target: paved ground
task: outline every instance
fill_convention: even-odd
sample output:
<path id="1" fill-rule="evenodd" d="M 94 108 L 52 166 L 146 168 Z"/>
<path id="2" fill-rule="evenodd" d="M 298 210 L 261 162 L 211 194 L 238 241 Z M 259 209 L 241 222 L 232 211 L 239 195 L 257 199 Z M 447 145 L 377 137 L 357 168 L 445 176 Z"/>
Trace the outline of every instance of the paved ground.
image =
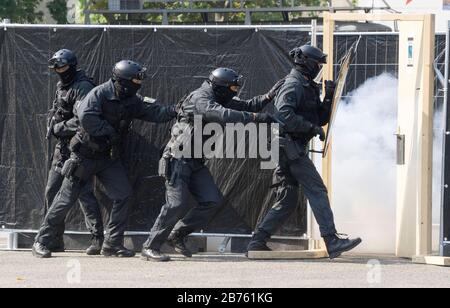
<path id="1" fill-rule="evenodd" d="M 81 253 L 74 252 L 59 254 L 55 254 L 55 258 L 43 260 L 33 258 L 30 251 L 8 252 L 0 251 L 0 287 L 196 287 L 200 288 L 209 287 L 331 287 L 450 287 L 450 268 L 410 264 L 410 261 L 387 256 L 348 256 L 332 261 L 326 260 L 304 261 L 248 261 L 243 256 L 229 255 L 225 256 L 209 255 L 197 256 L 189 260 L 178 258 L 169 263 L 144 262 L 137 257 L 132 259 L 108 259 L 101 257 L 89 257 Z"/>

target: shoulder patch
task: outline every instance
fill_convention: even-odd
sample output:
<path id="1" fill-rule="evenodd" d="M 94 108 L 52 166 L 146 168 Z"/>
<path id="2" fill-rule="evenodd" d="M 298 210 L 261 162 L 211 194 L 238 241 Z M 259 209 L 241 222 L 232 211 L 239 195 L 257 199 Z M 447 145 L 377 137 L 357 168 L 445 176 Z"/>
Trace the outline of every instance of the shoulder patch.
<path id="1" fill-rule="evenodd" d="M 152 104 L 156 103 L 156 99 L 148 97 L 144 97 L 144 102 L 147 103 Z"/>
<path id="2" fill-rule="evenodd" d="M 296 104 L 297 100 L 296 96 L 294 92 L 290 92 L 286 94 L 286 101 L 290 104 Z"/>

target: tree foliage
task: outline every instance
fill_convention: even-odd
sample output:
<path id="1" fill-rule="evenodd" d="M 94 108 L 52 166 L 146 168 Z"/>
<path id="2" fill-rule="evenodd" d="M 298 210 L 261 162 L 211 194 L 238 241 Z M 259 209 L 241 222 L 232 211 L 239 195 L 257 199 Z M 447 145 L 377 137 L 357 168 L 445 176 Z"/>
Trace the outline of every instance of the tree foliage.
<path id="1" fill-rule="evenodd" d="M 231 2 L 217 0 L 219 1 L 207 1 L 201 2 L 177 1 L 165 3 L 161 2 L 144 2 L 144 9 L 183 9 L 192 8 L 197 9 L 220 8 L 240 8 L 240 1 L 235 0 Z M 328 6 L 328 0 L 251 0 L 249 1 L 243 1 L 245 8 L 272 7 L 277 7 L 281 5 L 288 6 L 292 4 L 297 7 L 314 6 Z M 106 22 L 111 23 L 126 23 L 132 21 L 150 23 L 159 23 L 163 20 L 161 15 L 143 14 L 126 16 L 125 13 L 120 15 L 112 15 L 98 16 L 92 15 L 91 20 L 92 23 L 102 23 Z M 174 23 L 203 23 L 204 19 L 200 14 L 187 14 L 171 14 L 169 18 L 169 22 Z M 245 20 L 245 13 L 234 13 L 232 14 L 208 14 L 210 21 L 238 22 L 241 23 Z M 262 13 L 253 15 L 253 22 L 283 22 L 283 17 L 281 13 Z M 108 0 L 92 0 L 89 8 L 92 10 L 104 9 L 108 8 Z M 313 17 L 314 13 L 297 13 L 291 15 L 291 19 L 302 17 Z"/>
<path id="2" fill-rule="evenodd" d="M 34 23 L 42 21 L 43 14 L 41 11 L 37 11 L 38 6 L 42 0 L 1 0 L 0 9 L 0 19 L 8 18 L 14 23 Z"/>
<path id="3" fill-rule="evenodd" d="M 63 0 L 53 0 L 48 3 L 47 2 L 47 7 L 54 20 L 59 24 L 66 24 L 67 22 L 67 1 Z"/>

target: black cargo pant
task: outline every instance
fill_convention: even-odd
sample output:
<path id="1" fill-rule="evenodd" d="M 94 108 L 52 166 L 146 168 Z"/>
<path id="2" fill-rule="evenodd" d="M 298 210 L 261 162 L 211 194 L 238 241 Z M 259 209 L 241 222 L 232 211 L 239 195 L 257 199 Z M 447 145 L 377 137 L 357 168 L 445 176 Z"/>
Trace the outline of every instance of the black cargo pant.
<path id="1" fill-rule="evenodd" d="M 47 246 L 54 240 L 57 233 L 57 228 L 64 220 L 68 212 L 76 203 L 89 181 L 95 176 L 98 181 L 102 184 L 108 197 L 113 200 L 113 205 L 110 216 L 109 222 L 106 228 L 105 241 L 105 245 L 112 247 L 118 246 L 123 244 L 123 237 L 128 217 L 128 210 L 127 203 L 132 191 L 126 172 L 124 168 L 119 160 L 112 160 L 106 156 L 94 159 L 82 157 L 72 152 L 71 158 L 76 159 L 79 163 L 78 170 L 82 170 L 82 175 L 65 177 L 61 187 L 47 213 L 37 236 L 36 241 Z M 77 169 L 74 173 L 77 174 Z"/>
<path id="2" fill-rule="evenodd" d="M 280 163 L 274 172 L 274 185 L 276 196 L 276 202 L 258 226 L 255 233 L 267 237 L 273 235 L 279 228 L 292 214 L 298 205 L 299 199 L 299 186 L 301 186 L 305 195 L 309 202 L 315 217 L 319 225 L 322 237 L 336 234 L 333 213 L 330 206 L 327 189 L 322 180 L 313 163 L 306 154 L 295 160 L 289 160 L 282 150 L 280 157 Z"/>
<path id="3" fill-rule="evenodd" d="M 172 231 L 178 232 L 181 236 L 185 236 L 193 232 L 206 226 L 217 212 L 222 202 L 222 196 L 203 160 L 195 159 L 172 159 L 170 166 L 171 173 L 169 178 L 166 182 L 166 203 L 162 208 L 159 216 L 154 224 L 149 237 L 144 244 L 144 249 L 152 249 L 159 250 Z M 198 204 L 192 210 L 187 206 L 189 193 L 194 197 Z"/>
<path id="4" fill-rule="evenodd" d="M 85 217 L 86 226 L 92 235 L 99 238 L 103 238 L 104 234 L 104 230 L 102 218 L 99 205 L 93 191 L 93 183 L 92 179 L 89 179 L 88 183 L 83 187 L 78 200 Z M 49 171 L 45 193 L 46 203 L 46 213 L 52 204 L 55 197 L 60 189 L 64 179 L 64 177 L 61 173 L 60 167 L 53 163 L 53 167 Z M 60 225 L 56 227 L 56 239 L 55 246 L 63 242 L 63 237 L 65 229 L 65 224 L 64 221 Z"/>

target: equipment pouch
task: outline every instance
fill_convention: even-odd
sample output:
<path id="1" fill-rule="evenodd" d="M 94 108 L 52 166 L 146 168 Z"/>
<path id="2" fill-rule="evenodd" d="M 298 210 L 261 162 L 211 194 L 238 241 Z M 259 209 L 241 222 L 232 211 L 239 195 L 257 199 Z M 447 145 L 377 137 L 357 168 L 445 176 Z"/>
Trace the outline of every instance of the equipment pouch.
<path id="1" fill-rule="evenodd" d="M 159 163 L 158 173 L 159 175 L 167 180 L 170 178 L 170 157 L 163 156 L 160 160 Z"/>
<path id="2" fill-rule="evenodd" d="M 280 146 L 284 151 L 286 155 L 289 160 L 296 160 L 300 158 L 300 154 L 297 146 L 295 142 L 289 137 L 279 137 L 279 142 Z"/>
<path id="3" fill-rule="evenodd" d="M 61 174 L 67 178 L 71 178 L 74 174 L 77 169 L 80 165 L 80 163 L 79 159 L 75 158 L 69 158 L 64 164 L 63 168 L 62 166 Z"/>
<path id="4" fill-rule="evenodd" d="M 70 151 L 73 152 L 77 153 L 80 150 L 81 144 L 82 146 L 81 142 L 76 135 L 75 136 L 74 135 L 70 141 L 69 146 Z"/>

